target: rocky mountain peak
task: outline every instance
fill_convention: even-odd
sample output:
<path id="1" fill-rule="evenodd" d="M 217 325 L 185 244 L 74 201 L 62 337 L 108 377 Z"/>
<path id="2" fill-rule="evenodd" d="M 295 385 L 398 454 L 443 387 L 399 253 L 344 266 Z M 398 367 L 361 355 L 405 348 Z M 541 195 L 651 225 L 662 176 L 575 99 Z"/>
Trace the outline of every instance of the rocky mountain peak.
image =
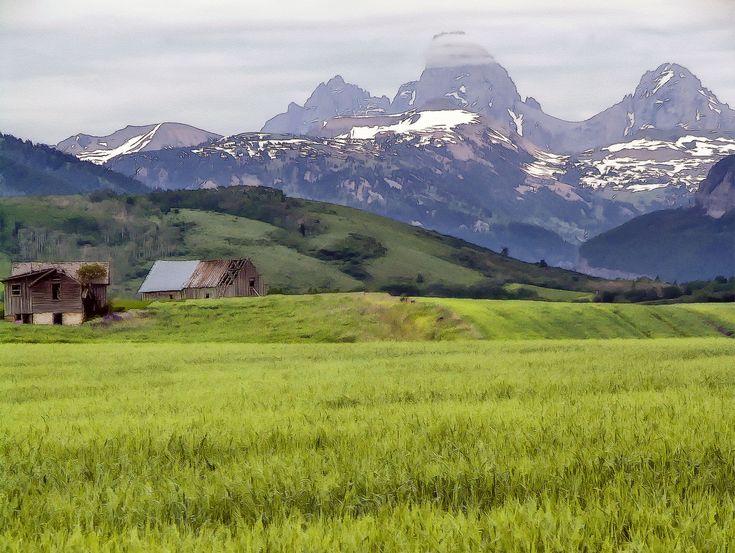
<path id="1" fill-rule="evenodd" d="M 629 118 L 633 120 L 633 127 L 639 131 L 646 131 L 650 129 L 686 131 L 691 130 L 715 130 L 725 128 L 732 128 L 735 124 L 735 112 L 722 102 L 709 90 L 705 88 L 699 78 L 685 67 L 675 63 L 664 63 L 654 70 L 646 72 L 642 77 L 632 97 L 623 101 L 628 103 Z"/>
<path id="2" fill-rule="evenodd" d="M 290 103 L 286 112 L 278 115 L 267 121 L 263 127 L 261 132 L 302 135 L 314 134 L 323 126 L 326 121 L 334 117 L 364 115 L 372 115 L 384 113 L 390 105 L 390 101 L 386 96 L 374 97 L 367 91 L 356 85 L 346 82 L 341 75 L 336 75 L 327 81 L 319 84 L 302 106 L 294 103 Z"/>

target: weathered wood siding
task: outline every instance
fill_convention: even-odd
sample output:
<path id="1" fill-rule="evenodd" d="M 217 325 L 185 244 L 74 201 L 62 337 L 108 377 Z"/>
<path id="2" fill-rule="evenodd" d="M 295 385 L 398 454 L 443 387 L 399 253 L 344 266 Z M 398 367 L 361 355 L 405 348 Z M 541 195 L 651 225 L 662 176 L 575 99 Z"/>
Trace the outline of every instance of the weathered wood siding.
<path id="1" fill-rule="evenodd" d="M 218 289 L 214 287 L 204 287 L 200 288 L 188 288 L 183 291 L 184 297 L 187 299 L 200 299 L 215 298 L 220 297 Z"/>
<path id="2" fill-rule="evenodd" d="M 46 313 L 83 312 L 83 308 L 81 296 L 81 287 L 79 283 L 67 276 L 57 275 L 53 277 L 45 277 L 30 288 L 32 307 L 32 313 Z M 52 283 L 60 283 L 60 292 L 58 301 L 52 298 Z"/>
<path id="3" fill-rule="evenodd" d="M 15 281 L 5 283 L 4 312 L 7 319 L 17 314 L 31 313 L 31 298 L 28 286 L 28 282 L 24 280 L 17 280 Z M 12 284 L 19 284 L 21 288 L 21 296 L 11 296 Z"/>
<path id="4" fill-rule="evenodd" d="M 91 294 L 95 301 L 95 306 L 98 311 L 104 308 L 107 302 L 107 285 L 101 284 L 91 284 L 89 288 Z"/>
<path id="5" fill-rule="evenodd" d="M 222 295 L 226 297 L 265 295 L 266 291 L 264 286 L 263 279 L 252 262 L 248 260 L 239 272 L 234 280 L 232 285 L 223 288 Z"/>
<path id="6" fill-rule="evenodd" d="M 168 291 L 146 292 L 141 294 L 142 299 L 148 301 L 165 300 L 176 299 L 174 300 L 184 299 L 184 295 L 183 291 Z"/>

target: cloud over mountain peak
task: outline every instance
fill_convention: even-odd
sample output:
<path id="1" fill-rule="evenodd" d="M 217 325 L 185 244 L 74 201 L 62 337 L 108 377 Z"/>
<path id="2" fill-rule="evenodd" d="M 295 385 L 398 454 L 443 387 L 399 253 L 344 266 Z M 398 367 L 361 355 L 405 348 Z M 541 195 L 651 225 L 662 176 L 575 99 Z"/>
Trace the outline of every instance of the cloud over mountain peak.
<path id="1" fill-rule="evenodd" d="M 434 36 L 426 55 L 426 68 L 486 65 L 495 61 L 491 54 L 482 46 L 470 40 L 464 31 L 441 32 Z"/>

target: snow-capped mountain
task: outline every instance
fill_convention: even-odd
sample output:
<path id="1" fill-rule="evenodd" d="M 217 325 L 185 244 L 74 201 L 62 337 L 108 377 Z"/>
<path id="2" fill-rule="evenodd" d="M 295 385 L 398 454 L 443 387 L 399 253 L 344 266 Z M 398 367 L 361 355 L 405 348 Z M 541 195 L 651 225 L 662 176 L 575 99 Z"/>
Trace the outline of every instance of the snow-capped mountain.
<path id="1" fill-rule="evenodd" d="M 520 135 L 493 130 L 484 116 L 464 110 L 417 110 L 402 114 L 330 119 L 325 129 L 331 136 L 313 137 L 252 133 L 230 136 L 202 146 L 159 151 L 155 156 L 143 153 L 115 157 L 106 166 L 124 174 L 132 175 L 153 188 L 203 188 L 237 185 L 262 185 L 278 188 L 290 195 L 353 206 L 471 240 L 496 249 L 508 246 L 516 257 L 528 260 L 543 259 L 572 267 L 576 254 L 575 246 L 587 236 L 618 224 L 643 211 L 624 202 L 609 200 L 592 188 L 578 187 L 562 180 L 568 168 L 562 156 L 540 150 L 528 151 Z M 555 163 L 562 165 L 558 170 L 548 168 Z"/>
<path id="2" fill-rule="evenodd" d="M 461 34 L 436 37 L 425 68 L 418 79 L 402 85 L 392 100 L 375 96 L 338 76 L 318 86 L 302 107 L 292 103 L 287 111 L 269 120 L 262 131 L 219 138 L 208 132 L 175 146 L 171 140 L 157 140 L 164 126 L 128 127 L 109 137 L 74 136 L 58 147 L 140 180 L 152 188 L 176 189 L 242 185 L 272 186 L 294 196 L 350 205 L 457 236 L 494 249 L 508 246 L 516 257 L 575 266 L 577 245 L 636 216 L 658 209 L 692 205 L 695 191 L 717 158 L 735 151 L 735 113 L 685 68 L 669 62 L 645 74 L 634 91 L 606 110 L 583 122 L 563 121 L 545 113 L 538 101 L 529 97 L 522 99 L 508 72 L 481 47 L 465 41 Z"/>
<path id="3" fill-rule="evenodd" d="M 102 164 L 117 156 L 135 153 L 143 151 L 151 151 L 172 148 L 192 146 L 220 138 L 220 135 L 184 124 L 167 122 L 142 126 L 128 126 L 106 136 L 93 136 L 85 134 L 78 134 L 68 138 L 56 145 L 57 150 L 74 155 L 80 159 L 98 164 Z"/>
<path id="4" fill-rule="evenodd" d="M 341 76 L 337 75 L 325 83 L 320 83 L 302 107 L 292 102 L 285 113 L 277 115 L 265 123 L 261 132 L 300 135 L 315 134 L 319 129 L 325 120 L 341 116 L 371 115 L 384 113 L 391 103 L 387 97 L 372 97 L 368 91 L 364 90 L 353 84 L 346 83 Z"/>
<path id="5" fill-rule="evenodd" d="M 502 132 L 515 133 L 539 148 L 562 154 L 573 154 L 642 137 L 674 141 L 688 134 L 706 133 L 718 136 L 728 133 L 735 137 L 735 112 L 702 85 L 701 81 L 687 69 L 677 64 L 666 63 L 644 74 L 634 92 L 626 96 L 618 103 L 585 121 L 575 122 L 562 120 L 545 113 L 538 101 L 530 97 L 523 100 L 508 72 L 482 47 L 468 41 L 461 33 L 440 34 L 433 40 L 427 64 L 419 79 L 402 84 L 390 104 L 386 105 L 385 98 L 374 98 L 356 85 L 347 85 L 338 77 L 318 86 L 303 108 L 292 103 L 287 113 L 276 116 L 264 126 L 263 131 L 300 135 L 324 135 L 324 129 L 335 118 L 369 115 L 366 104 L 373 106 L 373 113 L 399 114 L 414 110 L 462 110 L 482 114 L 492 127 Z"/>
<path id="6" fill-rule="evenodd" d="M 644 133 L 648 130 L 682 132 L 711 131 L 715 133 L 726 131 L 735 132 L 735 112 L 702 85 L 701 81 L 687 69 L 678 64 L 666 63 L 644 74 L 633 95 L 625 98 L 622 103 L 625 107 L 628 124 L 626 128 L 626 135 L 645 134 L 649 135 L 657 133 Z"/>

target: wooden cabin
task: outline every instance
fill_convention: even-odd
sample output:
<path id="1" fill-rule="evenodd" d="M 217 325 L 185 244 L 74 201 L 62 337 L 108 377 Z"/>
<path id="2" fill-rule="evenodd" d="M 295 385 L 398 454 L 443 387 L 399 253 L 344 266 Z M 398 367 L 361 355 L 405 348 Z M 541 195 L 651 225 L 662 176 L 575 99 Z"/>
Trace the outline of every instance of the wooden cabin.
<path id="1" fill-rule="evenodd" d="M 2 280 L 5 288 L 4 301 L 5 320 L 31 324 L 52 324 L 77 325 L 94 315 L 102 313 L 107 303 L 107 288 L 110 282 L 109 271 L 109 263 L 87 262 L 60 262 L 56 263 L 25 262 L 12 264 L 11 275 Z"/>
<path id="2" fill-rule="evenodd" d="M 138 292 L 144 300 L 178 299 L 195 299 L 248 296 L 262 296 L 268 292 L 262 277 L 250 259 L 242 259 L 234 259 L 178 261 L 156 261 L 140 288 Z"/>

